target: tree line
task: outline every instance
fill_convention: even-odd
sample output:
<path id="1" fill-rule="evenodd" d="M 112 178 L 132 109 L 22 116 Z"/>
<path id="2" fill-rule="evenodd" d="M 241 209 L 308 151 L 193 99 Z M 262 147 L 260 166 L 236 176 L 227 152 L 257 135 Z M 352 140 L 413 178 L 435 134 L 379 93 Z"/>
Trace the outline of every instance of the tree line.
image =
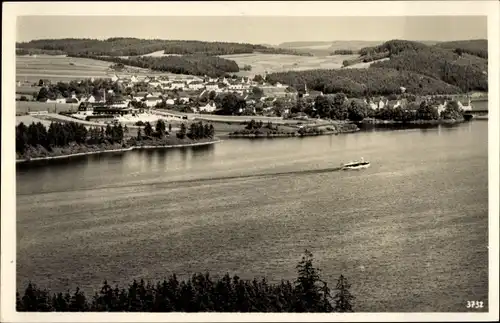
<path id="1" fill-rule="evenodd" d="M 33 55 L 65 55 L 66 53 L 60 50 L 53 50 L 34 48 L 16 48 L 16 55 L 28 55 L 32 56 Z"/>
<path id="2" fill-rule="evenodd" d="M 113 82 L 109 79 L 94 79 L 93 81 L 90 79 L 86 79 L 78 81 L 74 80 L 68 82 L 58 82 L 54 84 L 44 84 L 44 80 L 40 80 L 37 85 L 42 86 L 39 91 L 35 95 L 37 101 L 44 101 L 48 99 L 54 99 L 61 95 L 64 98 L 71 98 L 71 94 L 75 94 L 76 96 L 87 95 L 92 95 L 102 97 L 103 95 L 103 91 L 113 90 L 113 92 L 119 94 L 124 92 L 123 86 L 117 82 Z M 133 89 L 129 89 L 130 93 Z"/>
<path id="3" fill-rule="evenodd" d="M 354 50 L 350 49 L 337 49 L 331 54 L 334 55 L 352 55 L 357 53 Z"/>
<path id="4" fill-rule="evenodd" d="M 114 94 L 106 96 L 107 100 L 117 96 L 130 95 L 134 93 L 149 91 L 150 87 L 146 82 L 141 82 L 133 83 L 130 87 L 125 87 L 118 82 L 114 82 L 109 79 L 104 79 L 98 78 L 93 80 L 89 79 L 84 79 L 78 81 L 74 80 L 67 82 L 59 82 L 52 84 L 46 84 L 42 79 L 34 85 L 41 86 L 38 92 L 33 93 L 37 101 L 44 101 L 48 99 L 55 99 L 59 96 L 69 99 L 74 94 L 78 97 L 86 95 L 92 95 L 96 97 L 101 97 L 104 95 L 104 91 L 112 90 Z"/>
<path id="5" fill-rule="evenodd" d="M 31 124 L 27 126 L 22 122 L 16 126 L 16 152 L 22 154 L 31 147 L 36 147 L 41 146 L 50 151 L 55 147 L 65 147 L 71 144 L 89 145 L 108 144 L 120 143 L 125 144 L 130 143 L 124 140 L 128 138 L 129 130 L 127 126 L 123 126 L 119 123 L 111 125 L 107 123 L 106 127 L 90 127 L 88 130 L 83 124 L 75 122 L 51 122 L 48 128 L 40 122 Z M 181 124 L 181 130 L 175 135 L 181 139 L 188 138 L 194 140 L 215 137 L 215 131 L 213 125 L 203 124 L 201 121 L 197 123 L 192 123 L 188 130 L 184 123 Z M 172 130 L 172 125 L 168 123 L 168 128 L 164 120 L 159 119 L 156 123 L 155 130 L 149 122 L 144 123 L 144 127 L 138 129 L 137 136 L 132 139 L 135 141 L 149 139 L 161 139 L 168 135 Z"/>
<path id="6" fill-rule="evenodd" d="M 314 99 L 304 98 L 299 99 L 291 110 L 292 115 L 303 113 L 313 118 L 319 117 L 324 119 L 343 120 L 348 120 L 356 122 L 362 121 L 367 118 L 372 118 L 381 120 L 407 122 L 423 120 L 453 119 L 458 120 L 463 120 L 463 112 L 456 101 L 452 101 L 448 102 L 444 110 L 440 113 L 436 107 L 437 102 L 423 100 L 425 101 L 418 103 L 412 97 L 408 96 L 409 99 L 401 99 L 402 104 L 396 107 L 394 101 L 391 106 L 385 106 L 380 109 L 373 109 L 365 100 L 354 98 L 349 100 L 346 95 L 342 93 L 332 95 L 328 95 L 318 96 Z"/>
<path id="7" fill-rule="evenodd" d="M 184 55 L 199 54 L 211 56 L 239 54 L 245 54 L 257 52 L 275 54 L 310 55 L 306 53 L 302 53 L 290 50 L 246 43 L 224 42 L 213 42 L 182 40 L 174 40 L 146 39 L 115 37 L 104 40 L 67 38 L 65 39 L 49 39 L 33 40 L 29 42 L 16 43 L 16 47 L 23 50 L 41 49 L 46 50 L 55 50 L 63 52 L 69 55 L 112 56 L 135 56 L 148 54 L 154 52 L 163 50 L 165 54 L 171 54 Z"/>
<path id="8" fill-rule="evenodd" d="M 191 123 L 188 128 L 185 123 L 180 123 L 180 130 L 176 133 L 176 137 L 180 139 L 188 138 L 194 140 L 209 138 L 214 138 L 215 134 L 215 129 L 212 124 L 204 124 L 200 121 L 196 123 L 195 122 Z M 156 138 L 161 138 L 166 135 L 172 132 L 172 126 L 170 123 L 168 126 L 168 130 L 165 122 L 161 119 L 157 121 L 155 129 L 154 129 L 150 122 L 146 122 L 140 125 L 144 125 L 143 130 L 139 129 L 137 136 L 137 140 Z"/>
<path id="9" fill-rule="evenodd" d="M 101 127 L 90 127 L 88 130 L 83 124 L 74 122 L 51 122 L 48 128 L 40 122 L 32 123 L 28 126 L 21 122 L 16 127 L 16 152 L 23 153 L 30 147 L 34 147 L 41 146 L 49 150 L 54 147 L 65 147 L 72 143 L 81 144 L 119 143 L 123 141 L 125 134 L 129 131 L 126 125 L 124 128 L 121 124 L 115 124 L 112 126 L 108 124 L 105 128 Z"/>
<path id="10" fill-rule="evenodd" d="M 342 274 L 333 289 L 321 277 L 321 271 L 314 266 L 312 254 L 307 250 L 297 266 L 298 277 L 293 281 L 283 280 L 279 283 L 271 283 L 264 279 L 243 280 L 236 275 L 231 276 L 227 274 L 219 278 L 214 278 L 207 274 L 198 273 L 187 279 L 181 280 L 174 274 L 167 279 L 153 283 L 135 280 L 126 288 L 112 287 L 106 280 L 99 291 L 89 298 L 77 287 L 75 292 L 52 293 L 29 282 L 23 294 L 16 293 L 16 310 L 22 312 L 105 312 L 297 312 L 354 312 L 354 298 L 350 290 L 351 285 Z"/>
<path id="11" fill-rule="evenodd" d="M 88 54 L 71 54 L 70 57 L 81 57 L 112 62 L 137 67 L 150 69 L 165 72 L 170 72 L 176 74 L 185 74 L 202 76 L 206 75 L 212 77 L 218 77 L 226 75 L 228 73 L 234 73 L 239 71 L 238 65 L 235 61 L 214 56 L 210 56 L 195 54 L 191 55 L 177 56 L 149 57 L 144 56 L 130 57 L 101 56 Z"/>

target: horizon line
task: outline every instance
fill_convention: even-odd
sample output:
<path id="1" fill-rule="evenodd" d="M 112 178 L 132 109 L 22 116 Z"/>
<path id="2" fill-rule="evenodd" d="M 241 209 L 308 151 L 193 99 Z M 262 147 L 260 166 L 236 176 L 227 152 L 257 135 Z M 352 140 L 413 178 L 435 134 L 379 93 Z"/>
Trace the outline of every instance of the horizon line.
<path id="1" fill-rule="evenodd" d="M 147 40 L 170 41 L 194 41 L 212 43 L 233 43 L 237 44 L 268 45 L 277 46 L 282 44 L 291 43 L 314 43 L 353 42 L 386 42 L 394 40 L 401 40 L 419 42 L 447 42 L 456 41 L 489 40 L 486 38 L 461 38 L 446 40 L 419 39 L 399 38 L 394 38 L 383 40 L 363 40 L 359 39 L 347 40 L 302 40 L 284 41 L 279 43 L 261 42 L 238 42 L 226 40 L 213 40 L 191 39 L 177 39 L 155 38 L 124 36 L 114 36 L 112 37 L 95 38 L 91 37 L 75 37 L 35 38 L 28 40 L 20 41 L 16 41 L 15 44 L 24 43 L 29 43 L 33 41 L 50 40 L 93 40 L 104 41 L 115 38 L 130 39 Z"/>

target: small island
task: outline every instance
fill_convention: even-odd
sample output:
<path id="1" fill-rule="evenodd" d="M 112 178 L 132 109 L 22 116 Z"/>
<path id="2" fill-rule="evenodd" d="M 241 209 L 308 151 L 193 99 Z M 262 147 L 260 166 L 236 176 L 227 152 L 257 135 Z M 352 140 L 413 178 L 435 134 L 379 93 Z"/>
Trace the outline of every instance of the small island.
<path id="1" fill-rule="evenodd" d="M 215 137 L 215 131 L 213 126 L 202 122 L 191 123 L 188 128 L 183 122 L 175 133 L 169 124 L 168 128 L 163 120 L 158 120 L 155 130 L 148 121 L 143 128 L 137 128 L 135 133 L 120 124 L 108 125 L 104 127 L 92 127 L 88 129 L 82 124 L 74 122 L 51 122 L 48 129 L 40 122 L 27 126 L 22 123 L 16 126 L 16 163 L 40 160 L 54 159 L 110 152 L 120 152 L 136 149 L 169 148 L 209 145 L 220 142 L 219 138 Z"/>
<path id="2" fill-rule="evenodd" d="M 351 123 L 334 122 L 312 123 L 305 123 L 299 122 L 295 124 L 286 123 L 282 124 L 274 124 L 270 121 L 266 123 L 252 119 L 251 121 L 241 123 L 241 129 L 229 133 L 229 138 L 255 138 L 264 137 L 268 138 L 283 137 L 301 137 L 308 136 L 331 135 L 335 134 L 355 132 L 360 130 L 355 124 Z"/>

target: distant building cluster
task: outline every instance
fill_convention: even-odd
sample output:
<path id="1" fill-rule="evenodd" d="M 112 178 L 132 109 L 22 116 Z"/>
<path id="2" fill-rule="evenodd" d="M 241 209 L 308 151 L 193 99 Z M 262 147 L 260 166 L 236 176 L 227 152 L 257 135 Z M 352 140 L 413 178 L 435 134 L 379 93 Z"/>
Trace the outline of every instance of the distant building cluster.
<path id="1" fill-rule="evenodd" d="M 178 109 L 183 106 L 184 112 L 199 113 L 213 113 L 219 109 L 216 98 L 220 95 L 232 93 L 243 99 L 246 104 L 246 112 L 253 114 L 276 115 L 276 102 L 280 100 L 280 115 L 289 114 L 298 97 L 305 100 L 314 108 L 316 97 L 325 95 L 322 92 L 308 89 L 307 84 L 298 89 L 280 83 L 270 84 L 262 77 L 258 82 L 256 78 L 242 77 L 238 78 L 220 77 L 177 76 L 170 77 L 166 76 L 124 75 L 113 74 L 110 78 L 112 83 L 112 88 L 117 89 L 118 93 L 109 88 L 109 80 L 106 89 L 101 89 L 98 94 L 94 91 L 94 95 L 78 95 L 72 92 L 67 98 L 58 93 L 56 98 L 47 99 L 46 102 L 59 104 L 68 103 L 79 105 L 79 113 L 82 117 L 111 115 L 118 116 L 141 113 L 156 108 Z M 409 104 L 405 87 L 400 86 L 400 96 L 390 97 L 366 97 L 363 101 L 368 107 L 374 110 L 400 107 L 407 110 Z M 432 104 L 437 107 L 439 113 L 445 109 L 447 101 L 442 99 L 439 104 L 433 99 Z M 49 80 L 40 80 L 39 85 L 43 87 L 51 85 Z M 470 100 L 468 105 L 458 104 L 464 110 L 471 110 Z M 239 113 L 244 113 L 241 107 Z M 93 84 L 95 79 L 90 79 Z M 17 86 L 23 86 L 18 82 Z"/>

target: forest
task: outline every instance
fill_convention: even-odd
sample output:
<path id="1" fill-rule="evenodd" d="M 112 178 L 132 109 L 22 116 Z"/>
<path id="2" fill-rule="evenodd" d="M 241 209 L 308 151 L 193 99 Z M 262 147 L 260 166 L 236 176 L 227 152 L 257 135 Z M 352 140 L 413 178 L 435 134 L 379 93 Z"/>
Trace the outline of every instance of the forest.
<path id="1" fill-rule="evenodd" d="M 419 50 L 428 48 L 428 46 L 422 43 L 414 41 L 400 40 L 391 40 L 377 46 L 366 47 L 359 50 L 359 54 L 362 56 L 369 56 L 374 54 L 383 53 L 387 53 L 391 56 L 407 50 Z"/>
<path id="2" fill-rule="evenodd" d="M 90 127 L 88 130 L 83 124 L 74 122 L 52 122 L 48 128 L 44 126 L 41 122 L 31 124 L 27 126 L 23 123 L 16 125 L 16 152 L 22 156 L 27 150 L 34 149 L 42 147 L 48 151 L 52 151 L 56 147 L 64 148 L 70 145 L 92 145 L 121 144 L 123 148 L 136 145 L 139 141 L 148 140 L 163 139 L 170 134 L 172 128 L 170 124 L 167 126 L 162 119 L 157 121 L 155 128 L 147 121 L 142 128 L 138 130 L 137 136 L 133 137 L 129 136 L 129 128 L 120 124 L 108 125 L 105 127 Z M 188 138 L 194 140 L 209 138 L 214 138 L 215 134 L 213 125 L 199 123 L 192 123 L 189 128 L 183 123 L 180 131 L 176 133 L 176 137 L 180 139 Z"/>
<path id="3" fill-rule="evenodd" d="M 66 53 L 60 50 L 52 50 L 33 48 L 17 48 L 16 51 L 16 55 L 66 55 Z"/>
<path id="4" fill-rule="evenodd" d="M 453 50 L 458 53 L 461 52 L 480 57 L 486 59 L 488 58 L 488 41 L 485 39 L 476 39 L 474 40 L 455 41 L 443 42 L 439 43 L 434 46 L 436 47 Z"/>
<path id="5" fill-rule="evenodd" d="M 350 49 L 338 49 L 334 51 L 331 55 L 352 55 L 356 53 L 354 50 Z"/>
<path id="6" fill-rule="evenodd" d="M 421 50 L 420 51 L 410 50 L 404 51 L 394 55 L 388 60 L 373 63 L 369 68 L 391 68 L 401 70 L 413 71 L 458 87 L 464 92 L 475 91 L 488 91 L 487 60 L 476 56 L 464 53 L 460 55 L 455 52 L 434 47 Z"/>
<path id="7" fill-rule="evenodd" d="M 121 64 L 144 68 L 148 68 L 153 70 L 178 74 L 184 74 L 215 77 L 226 75 L 228 73 L 234 73 L 239 71 L 239 67 L 235 61 L 214 56 L 196 55 L 173 56 L 153 57 L 134 57 L 126 58 L 122 57 L 100 56 L 96 56 L 84 54 L 70 55 L 72 57 L 81 57 L 94 59 L 112 62 L 117 64 Z"/>
<path id="8" fill-rule="evenodd" d="M 64 312 L 219 312 L 354 312 L 354 297 L 351 293 L 349 281 L 341 274 L 333 290 L 321 277 L 319 269 L 315 268 L 312 254 L 307 250 L 297 266 L 297 277 L 294 281 L 282 280 L 278 283 L 270 283 L 265 278 L 245 280 L 236 275 L 231 277 L 228 273 L 221 277 L 213 277 L 208 273 L 197 273 L 184 280 L 180 280 L 174 273 L 166 279 L 153 283 L 135 280 L 126 287 L 110 286 L 106 280 L 99 291 L 89 298 L 77 287 L 74 293 L 52 293 L 29 282 L 23 295 L 16 293 L 16 309 L 21 312 L 49 312 L 53 311 Z"/>
<path id="9" fill-rule="evenodd" d="M 488 64 L 487 59 L 472 54 L 474 49 L 487 51 L 487 43 L 482 41 L 456 42 L 440 43 L 431 47 L 418 42 L 399 40 L 392 40 L 377 46 L 360 49 L 360 57 L 352 60 L 345 60 L 343 66 L 364 62 L 369 62 L 385 58 L 391 59 L 373 62 L 368 69 L 316 70 L 274 73 L 267 75 L 269 81 L 288 84 L 298 89 L 306 83 L 309 88 L 327 93 L 343 92 L 351 96 L 383 95 L 399 93 L 400 87 L 404 87 L 408 93 L 419 95 L 460 93 L 474 91 L 488 91 Z"/>
<path id="10" fill-rule="evenodd" d="M 252 53 L 256 52 L 272 54 L 286 54 L 306 56 L 311 56 L 309 54 L 286 49 L 266 47 L 267 46 L 244 43 L 224 42 L 213 42 L 182 40 L 177 40 L 145 39 L 116 37 L 104 40 L 90 39 L 76 39 L 72 38 L 60 39 L 49 39 L 33 40 L 29 42 L 16 43 L 16 48 L 25 50 L 30 49 L 56 50 L 61 51 L 69 55 L 100 56 L 136 56 L 143 55 L 163 50 L 165 54 L 189 55 L 198 54 L 210 56 L 240 54 Z"/>
<path id="11" fill-rule="evenodd" d="M 477 91 L 488 91 L 488 81 L 487 40 L 481 40 L 445 42 L 430 46 L 414 41 L 392 40 L 377 46 L 360 49 L 360 57 L 352 60 L 347 60 L 343 62 L 344 67 L 363 62 L 370 62 L 386 58 L 391 58 L 387 60 L 374 62 L 369 68 L 388 68 L 411 71 L 439 80 L 458 87 L 462 92 Z"/>
<path id="12" fill-rule="evenodd" d="M 401 93 L 401 87 L 406 87 L 406 92 L 417 95 L 447 94 L 460 93 L 461 89 L 456 86 L 452 85 L 440 80 L 411 71 L 376 67 L 367 69 L 315 70 L 281 72 L 268 74 L 266 80 L 273 84 L 278 82 L 289 85 L 299 90 L 304 88 L 304 84 L 307 84 L 308 89 L 320 91 L 326 94 L 342 92 L 350 97 L 363 97 L 375 95 L 387 95 Z"/>

